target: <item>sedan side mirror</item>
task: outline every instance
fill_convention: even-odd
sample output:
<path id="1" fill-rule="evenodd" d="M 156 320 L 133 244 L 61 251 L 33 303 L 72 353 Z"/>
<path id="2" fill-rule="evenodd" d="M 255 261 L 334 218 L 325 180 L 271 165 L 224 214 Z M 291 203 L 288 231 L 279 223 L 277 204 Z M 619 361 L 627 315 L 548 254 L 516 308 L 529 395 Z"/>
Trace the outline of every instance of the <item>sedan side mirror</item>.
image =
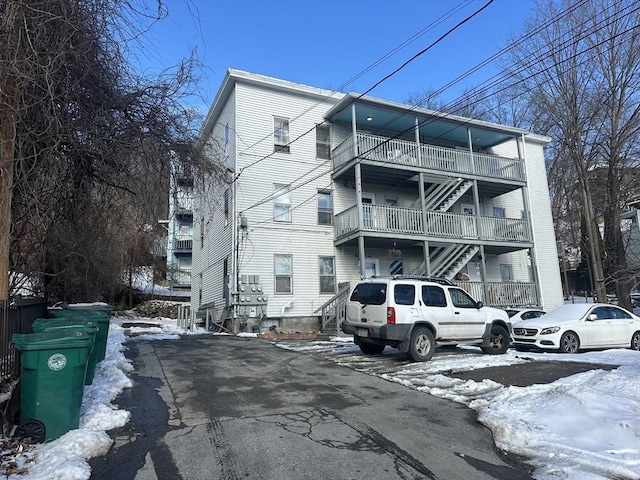
<path id="1" fill-rule="evenodd" d="M 592 313 L 588 315 L 587 320 L 588 321 L 593 321 L 598 320 L 598 318 L 597 314 L 593 313 Z"/>
<path id="2" fill-rule="evenodd" d="M 483 307 L 483 302 L 481 301 L 477 301 L 476 304 L 476 308 L 480 309 L 481 308 Z"/>

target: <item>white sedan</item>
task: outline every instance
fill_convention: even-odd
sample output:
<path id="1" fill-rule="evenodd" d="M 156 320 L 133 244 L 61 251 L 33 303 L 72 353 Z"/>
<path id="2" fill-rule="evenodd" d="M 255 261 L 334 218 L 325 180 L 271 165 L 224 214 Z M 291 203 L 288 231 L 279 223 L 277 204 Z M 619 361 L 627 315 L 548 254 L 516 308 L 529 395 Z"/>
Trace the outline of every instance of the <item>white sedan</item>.
<path id="1" fill-rule="evenodd" d="M 540 317 L 517 322 L 513 324 L 512 334 L 513 346 L 519 350 L 530 348 L 536 348 L 548 350 L 558 350 L 564 353 L 574 353 L 581 349 L 624 348 L 630 348 L 634 350 L 640 350 L 640 318 L 617 306 L 606 304 L 580 303 L 563 305 Z"/>

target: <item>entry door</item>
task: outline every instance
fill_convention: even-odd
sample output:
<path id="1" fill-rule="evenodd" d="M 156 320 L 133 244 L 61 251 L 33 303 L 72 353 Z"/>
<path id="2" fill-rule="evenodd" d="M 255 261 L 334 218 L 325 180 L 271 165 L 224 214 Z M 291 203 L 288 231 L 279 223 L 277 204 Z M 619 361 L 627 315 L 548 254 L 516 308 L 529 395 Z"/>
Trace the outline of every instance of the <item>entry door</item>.
<path id="1" fill-rule="evenodd" d="M 373 276 L 380 276 L 380 264 L 378 258 L 366 258 L 365 261 L 365 278 L 369 278 Z"/>
<path id="2" fill-rule="evenodd" d="M 375 217 L 373 207 L 368 207 L 375 204 L 375 195 L 376 194 L 372 193 L 362 192 L 363 214 L 363 227 L 366 229 L 371 229 L 375 228 Z"/>

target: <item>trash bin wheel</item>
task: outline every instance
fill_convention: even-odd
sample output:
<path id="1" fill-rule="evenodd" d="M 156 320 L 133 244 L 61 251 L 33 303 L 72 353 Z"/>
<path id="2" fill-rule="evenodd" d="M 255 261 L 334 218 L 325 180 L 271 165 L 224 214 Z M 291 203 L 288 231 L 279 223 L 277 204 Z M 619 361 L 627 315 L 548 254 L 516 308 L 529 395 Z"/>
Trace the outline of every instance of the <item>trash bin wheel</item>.
<path id="1" fill-rule="evenodd" d="M 46 439 L 45 432 L 45 426 L 40 420 L 31 419 L 18 426 L 13 436 L 24 440 L 31 439 L 30 443 L 41 443 Z"/>

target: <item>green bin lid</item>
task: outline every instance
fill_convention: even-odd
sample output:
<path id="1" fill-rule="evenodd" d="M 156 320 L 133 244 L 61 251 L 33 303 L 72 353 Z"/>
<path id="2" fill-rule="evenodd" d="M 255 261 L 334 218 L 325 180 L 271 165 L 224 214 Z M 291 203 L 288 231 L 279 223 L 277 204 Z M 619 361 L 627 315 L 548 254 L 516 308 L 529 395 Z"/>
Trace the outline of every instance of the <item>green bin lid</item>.
<path id="1" fill-rule="evenodd" d="M 94 320 L 79 317 L 77 318 L 52 318 L 48 319 L 42 318 L 36 318 L 32 325 L 32 330 L 35 332 L 40 332 L 51 329 L 57 328 L 74 327 L 88 330 L 89 331 L 93 331 L 98 329 L 98 323 Z"/>
<path id="2" fill-rule="evenodd" d="M 110 321 L 110 316 L 109 312 L 103 311 L 80 310 L 58 309 L 50 309 L 49 312 L 51 315 L 57 318 L 82 318 L 94 320 L 100 323 L 106 323 Z"/>
<path id="3" fill-rule="evenodd" d="M 68 328 L 66 329 L 58 329 L 29 334 L 13 334 L 12 341 L 17 349 L 22 350 L 44 350 L 54 348 L 60 348 L 83 347 L 90 345 L 91 339 L 88 333 L 78 329 Z"/>
<path id="4" fill-rule="evenodd" d="M 83 303 L 69 304 L 66 308 L 70 310 L 98 311 L 105 312 L 110 312 L 114 309 L 111 305 L 101 302 L 96 302 L 94 303 Z"/>

